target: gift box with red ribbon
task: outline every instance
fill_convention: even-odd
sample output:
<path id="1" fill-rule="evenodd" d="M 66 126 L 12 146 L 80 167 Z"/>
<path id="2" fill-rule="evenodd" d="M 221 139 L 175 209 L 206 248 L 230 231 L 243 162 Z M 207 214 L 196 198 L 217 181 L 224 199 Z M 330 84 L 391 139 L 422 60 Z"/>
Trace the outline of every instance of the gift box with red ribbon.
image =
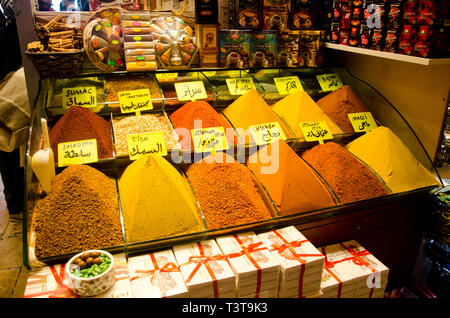
<path id="1" fill-rule="evenodd" d="M 188 290 L 188 297 L 195 298 L 231 298 L 236 296 L 236 277 L 228 262 L 227 258 L 221 251 L 214 239 L 182 245 L 173 246 L 173 251 Z"/>
<path id="2" fill-rule="evenodd" d="M 223 253 L 228 259 L 230 265 L 236 276 L 236 296 L 240 298 L 270 298 L 277 297 L 280 272 L 280 263 L 254 232 L 242 233 L 217 237 L 216 241 Z"/>
<path id="3" fill-rule="evenodd" d="M 320 293 L 320 285 L 324 261 L 324 256 L 293 226 L 283 228 L 258 234 L 258 236 L 277 258 L 280 263 L 281 269 L 279 289 L 278 297 L 282 298 L 295 297 L 311 297 Z"/>
<path id="4" fill-rule="evenodd" d="M 25 291 L 24 298 L 80 298 L 80 296 L 70 291 L 67 278 L 65 274 L 65 269 L 66 263 L 62 264 L 56 264 L 33 270 L 29 274 Z M 129 298 L 133 297 L 131 287 L 127 261 L 124 253 L 113 255 L 114 259 L 115 283 L 106 291 L 91 298 Z"/>
<path id="5" fill-rule="evenodd" d="M 357 242 L 353 240 L 319 248 L 325 257 L 325 261 L 321 287 L 322 295 L 319 297 L 328 298 L 376 298 L 383 297 L 385 288 L 387 283 L 388 268 L 373 256 L 370 252 L 365 249 Z"/>
<path id="6" fill-rule="evenodd" d="M 128 265 L 130 273 L 130 279 L 134 297 L 139 298 L 182 298 L 187 297 L 188 291 L 172 250 L 170 249 L 152 253 L 130 257 L 128 260 Z"/>

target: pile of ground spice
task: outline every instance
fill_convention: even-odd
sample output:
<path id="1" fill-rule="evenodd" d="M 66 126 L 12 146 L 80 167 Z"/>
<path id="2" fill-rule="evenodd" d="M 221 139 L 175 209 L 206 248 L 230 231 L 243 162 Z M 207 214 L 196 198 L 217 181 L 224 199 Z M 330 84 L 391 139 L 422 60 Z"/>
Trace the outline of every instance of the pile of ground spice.
<path id="1" fill-rule="evenodd" d="M 362 163 L 343 147 L 333 142 L 326 142 L 328 143 L 318 145 L 306 151 L 302 154 L 302 158 L 307 162 L 322 176 L 338 197 L 343 204 L 369 199 L 389 194 L 382 184 L 366 165 Z"/>
<path id="2" fill-rule="evenodd" d="M 77 141 L 89 139 L 96 139 L 97 141 L 98 159 L 108 158 L 112 158 L 112 142 L 110 124 L 107 120 L 96 114 L 87 108 L 76 106 L 72 106 L 67 111 L 56 123 L 50 130 L 49 135 L 51 147 L 54 153 L 56 162 L 58 162 L 58 144 L 61 143 Z"/>
<path id="3" fill-rule="evenodd" d="M 186 169 L 186 174 L 193 188 L 199 202 L 209 229 L 218 229 L 231 226 L 241 225 L 264 220 L 272 218 L 272 214 L 266 205 L 260 193 L 258 192 L 257 181 L 255 177 L 245 165 L 237 162 L 231 157 L 223 153 L 219 152 L 214 155 L 210 155 L 204 158 L 200 161 L 192 164 Z"/>
<path id="4" fill-rule="evenodd" d="M 290 148 L 288 144 L 282 140 L 281 141 L 270 144 L 251 155 L 247 160 L 247 165 L 253 172 L 268 192 L 276 206 L 280 215 L 289 215 L 309 211 L 327 208 L 335 205 L 331 191 L 328 187 L 312 168 Z M 273 167 L 272 171 L 268 169 L 270 165 Z"/>
<path id="5" fill-rule="evenodd" d="M 223 127 L 226 134 L 228 145 L 235 145 L 237 142 L 237 137 L 230 123 L 222 116 L 208 103 L 204 101 L 193 101 L 185 104 L 180 108 L 171 114 L 169 117 L 175 129 L 180 128 L 186 128 L 190 133 L 191 129 L 198 128 Z M 190 140 L 184 138 L 183 134 L 179 133 L 179 137 L 181 145 L 184 150 L 192 149 L 194 148 L 192 134 Z"/>
<path id="6" fill-rule="evenodd" d="M 74 165 L 64 169 L 62 173 L 57 175 L 52 183 L 52 193 L 46 197 L 37 201 L 34 213 L 32 228 L 36 236 L 35 253 L 38 258 L 42 258 L 75 253 L 91 249 L 100 249 L 122 245 L 123 239 L 119 212 L 116 182 L 99 171 L 87 165 Z"/>
<path id="7" fill-rule="evenodd" d="M 337 123 L 344 133 L 353 133 L 354 131 L 353 127 L 347 115 L 351 113 L 366 112 L 370 112 L 354 92 L 348 85 L 344 85 L 344 86 L 334 91 L 322 98 L 317 101 L 317 105 L 335 122 Z"/>

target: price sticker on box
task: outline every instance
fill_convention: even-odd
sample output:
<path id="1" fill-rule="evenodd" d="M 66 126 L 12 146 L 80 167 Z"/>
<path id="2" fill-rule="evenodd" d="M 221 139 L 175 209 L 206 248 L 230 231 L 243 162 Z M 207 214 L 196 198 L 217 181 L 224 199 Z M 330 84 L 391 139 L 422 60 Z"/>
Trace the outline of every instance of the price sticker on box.
<path id="1" fill-rule="evenodd" d="M 165 141 L 164 136 L 164 132 L 160 131 L 145 133 L 137 134 L 133 134 L 127 135 L 128 152 L 130 160 L 135 160 L 147 154 L 153 154 L 161 156 L 167 155 L 167 150 Z"/>
<path id="2" fill-rule="evenodd" d="M 247 78 L 226 79 L 226 81 L 229 91 L 231 95 L 242 95 L 252 89 L 256 89 L 253 80 L 249 77 Z"/>
<path id="3" fill-rule="evenodd" d="M 338 74 L 336 73 L 331 73 L 333 74 L 317 75 L 316 77 L 319 83 L 322 90 L 323 91 L 333 91 L 343 86 L 343 84 Z"/>
<path id="4" fill-rule="evenodd" d="M 303 90 L 303 88 L 299 79 L 298 76 L 289 76 L 287 77 L 282 77 L 274 78 L 274 81 L 280 95 L 286 95 L 291 94 L 291 93 L 296 91 Z"/>
<path id="5" fill-rule="evenodd" d="M 58 146 L 58 166 L 61 167 L 78 164 L 83 164 L 90 163 L 98 161 L 97 140 L 95 139 L 84 140 L 71 142 L 59 143 Z"/>
<path id="6" fill-rule="evenodd" d="M 62 104 L 63 108 L 68 108 L 72 106 L 77 106 L 89 108 L 97 107 L 96 91 L 96 87 L 77 87 L 75 88 L 63 88 L 63 99 Z"/>
<path id="7" fill-rule="evenodd" d="M 306 141 L 311 142 L 317 141 L 321 144 L 323 144 L 323 140 L 326 140 L 333 139 L 333 136 L 326 122 L 301 122 L 300 127 L 302 131 Z"/>
<path id="8" fill-rule="evenodd" d="M 192 101 L 202 99 L 206 99 L 207 95 L 205 87 L 203 81 L 193 81 L 191 82 L 175 83 L 175 88 L 178 100 L 181 101 Z"/>
<path id="9" fill-rule="evenodd" d="M 175 80 L 178 76 L 178 73 L 159 73 L 155 75 L 158 81 L 171 81 Z"/>
<path id="10" fill-rule="evenodd" d="M 249 127 L 253 138 L 257 145 L 261 145 L 268 144 L 278 141 L 279 139 L 286 140 L 283 130 L 278 122 L 271 122 L 255 125 Z"/>
<path id="11" fill-rule="evenodd" d="M 226 138 L 225 131 L 223 127 L 211 127 L 213 128 L 208 128 L 192 129 L 191 132 L 193 140 L 194 146 L 194 151 L 198 153 L 210 152 L 214 155 L 216 151 L 227 150 L 228 148 L 228 143 Z"/>
<path id="12" fill-rule="evenodd" d="M 369 112 L 360 112 L 358 113 L 349 113 L 348 116 L 351 123 L 355 132 L 369 132 L 374 129 L 378 127 L 371 113 Z"/>
<path id="13" fill-rule="evenodd" d="M 138 89 L 140 90 L 122 91 L 118 92 L 118 96 L 120 105 L 121 113 L 129 113 L 136 112 L 139 116 L 141 111 L 149 110 L 153 109 L 150 92 L 149 89 Z"/>

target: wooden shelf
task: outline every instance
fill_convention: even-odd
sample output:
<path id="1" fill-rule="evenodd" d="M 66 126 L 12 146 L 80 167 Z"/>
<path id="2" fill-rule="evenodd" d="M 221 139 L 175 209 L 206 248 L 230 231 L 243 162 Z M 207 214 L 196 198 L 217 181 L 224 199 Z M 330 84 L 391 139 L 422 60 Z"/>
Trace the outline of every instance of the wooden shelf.
<path id="1" fill-rule="evenodd" d="M 337 44 L 331 43 L 325 43 L 325 47 L 331 49 L 349 52 L 363 55 L 376 57 L 404 62 L 409 63 L 423 65 L 427 66 L 438 65 L 450 65 L 450 58 L 437 58 L 431 59 L 412 56 L 394 53 L 379 51 L 368 49 Z"/>

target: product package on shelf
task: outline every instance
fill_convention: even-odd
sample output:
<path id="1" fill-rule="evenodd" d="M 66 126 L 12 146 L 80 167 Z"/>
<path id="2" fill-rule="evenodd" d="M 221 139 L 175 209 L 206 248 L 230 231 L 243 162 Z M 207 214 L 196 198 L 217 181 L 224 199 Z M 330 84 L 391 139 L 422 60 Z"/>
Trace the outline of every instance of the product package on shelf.
<path id="1" fill-rule="evenodd" d="M 152 253 L 130 257 L 128 260 L 128 265 L 130 273 L 130 279 L 134 297 L 139 298 L 182 298 L 187 297 L 188 291 L 172 250 L 170 249 Z"/>
<path id="2" fill-rule="evenodd" d="M 263 27 L 264 30 L 287 31 L 289 27 L 290 0 L 263 0 L 263 20 L 264 18 Z"/>
<path id="3" fill-rule="evenodd" d="M 272 298 L 277 297 L 280 271 L 280 263 L 254 232 L 242 233 L 217 237 L 216 241 L 222 251 L 227 256 L 228 261 L 236 276 L 236 290 L 238 298 Z"/>
<path id="4" fill-rule="evenodd" d="M 319 295 L 324 261 L 324 257 L 293 225 L 280 229 L 258 234 L 258 236 L 262 241 L 272 252 L 281 264 L 281 271 L 278 297 L 282 298 L 299 297 L 311 297 Z"/>
<path id="5" fill-rule="evenodd" d="M 353 240 L 319 248 L 325 257 L 325 262 L 321 286 L 321 290 L 323 294 L 318 297 L 329 298 L 383 298 L 386 286 L 389 269 L 378 260 L 358 243 Z"/>
<path id="6" fill-rule="evenodd" d="M 236 277 L 228 262 L 226 257 L 221 251 L 214 239 L 187 244 L 173 246 L 173 251 L 189 292 L 187 297 L 194 298 L 231 298 L 236 296 Z"/>
<path id="7" fill-rule="evenodd" d="M 67 276 L 65 274 L 66 263 L 62 264 L 51 265 L 30 271 L 25 289 L 24 298 L 79 298 L 80 296 L 74 293 L 69 289 Z M 127 261 L 124 253 L 120 253 L 118 254 L 114 254 L 114 267 L 115 283 L 106 291 L 98 295 L 94 296 L 94 298 L 133 298 Z"/>
<path id="8" fill-rule="evenodd" d="M 197 47 L 199 48 L 199 63 L 200 67 L 217 67 L 218 65 L 219 45 L 218 47 L 219 29 L 219 24 L 196 24 L 195 28 L 195 32 L 196 36 L 195 38 Z"/>

